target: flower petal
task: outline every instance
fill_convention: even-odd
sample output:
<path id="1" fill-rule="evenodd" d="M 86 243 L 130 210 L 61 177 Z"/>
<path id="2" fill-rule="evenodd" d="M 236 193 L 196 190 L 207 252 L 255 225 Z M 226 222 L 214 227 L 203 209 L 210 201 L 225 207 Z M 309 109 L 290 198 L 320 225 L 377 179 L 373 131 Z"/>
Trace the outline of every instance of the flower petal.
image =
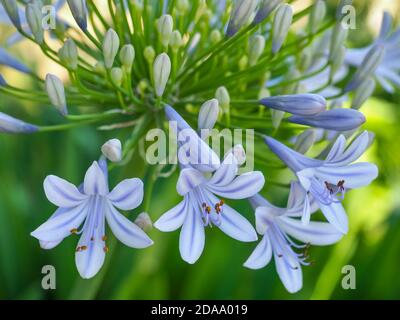
<path id="1" fill-rule="evenodd" d="M 255 249 L 251 255 L 244 264 L 245 267 L 252 269 L 260 269 L 265 267 L 270 261 L 272 257 L 272 248 L 268 235 L 264 235 L 262 239 Z"/>
<path id="2" fill-rule="evenodd" d="M 238 162 L 236 158 L 233 153 L 229 153 L 226 157 L 221 165 L 216 171 L 211 178 L 208 183 L 217 186 L 225 186 L 230 183 L 231 183 L 233 179 L 234 179 L 238 172 Z"/>
<path id="3" fill-rule="evenodd" d="M 207 183 L 207 189 L 216 194 L 222 197 L 230 199 L 245 199 L 253 196 L 259 192 L 263 187 L 265 183 L 265 179 L 263 174 L 258 171 L 254 171 L 243 174 L 235 178 L 229 185 L 225 186 L 220 186 L 214 185 Z"/>
<path id="4" fill-rule="evenodd" d="M 276 220 L 281 229 L 286 233 L 292 237 L 305 243 L 309 243 L 313 245 L 329 245 L 333 244 L 337 242 L 343 237 L 343 233 L 340 232 L 329 223 L 321 222 L 316 222 L 312 221 L 305 225 L 299 220 L 286 217 L 282 216 Z"/>
<path id="5" fill-rule="evenodd" d="M 331 161 L 335 161 L 336 158 L 340 157 L 343 153 L 345 149 L 346 145 L 346 138 L 342 135 L 340 135 L 335 142 L 330 151 L 327 157 L 326 156 L 326 161 L 330 162 Z"/>
<path id="6" fill-rule="evenodd" d="M 143 199 L 144 191 L 143 182 L 137 178 L 132 179 L 128 179 L 124 180 L 117 185 L 111 192 L 108 196 L 108 198 L 112 203 L 113 205 L 122 210 L 132 210 L 138 207 L 142 203 Z"/>
<path id="7" fill-rule="evenodd" d="M 55 242 L 66 237 L 71 234 L 71 230 L 78 229 L 84 220 L 87 215 L 88 211 L 88 202 L 85 202 L 76 207 L 71 208 L 62 212 L 58 215 L 51 218 L 44 223 L 30 234 L 41 241 L 48 242 Z"/>
<path id="8" fill-rule="evenodd" d="M 179 204 L 165 213 L 154 223 L 154 227 L 161 231 L 165 232 L 169 232 L 174 231 L 181 227 L 183 224 L 186 216 L 187 210 L 187 204 L 185 201 L 181 201 Z"/>
<path id="9" fill-rule="evenodd" d="M 153 244 L 153 242 L 144 231 L 116 210 L 110 202 L 108 202 L 106 210 L 106 219 L 108 224 L 116 238 L 123 243 L 128 246 L 134 248 L 145 248 Z"/>
<path id="10" fill-rule="evenodd" d="M 177 186 L 177 192 L 182 196 L 184 196 L 198 186 L 206 181 L 202 173 L 199 171 L 195 169 L 191 168 L 186 168 L 182 170 L 181 171 L 178 179 Z"/>
<path id="11" fill-rule="evenodd" d="M 344 209 L 341 203 L 333 203 L 329 205 L 328 206 L 320 204 L 320 206 L 321 210 L 328 221 L 331 225 L 344 234 L 347 234 L 348 230 L 348 218 Z"/>
<path id="12" fill-rule="evenodd" d="M 93 195 L 98 194 L 103 196 L 108 194 L 108 188 L 106 179 L 102 170 L 96 161 L 95 161 L 87 171 L 85 176 L 84 183 L 84 193 L 88 195 Z"/>
<path id="13" fill-rule="evenodd" d="M 196 210 L 191 203 L 195 203 L 193 198 L 192 200 L 190 196 L 184 201 L 188 202 L 187 209 L 187 214 L 180 233 L 179 247 L 181 256 L 183 260 L 191 264 L 193 264 L 198 260 L 202 253 L 204 248 L 205 242 L 205 237 L 204 224 L 201 218 L 201 213 Z"/>
<path id="14" fill-rule="evenodd" d="M 283 284 L 289 293 L 295 293 L 299 291 L 302 287 L 302 272 L 300 264 L 298 262 L 295 266 L 290 265 L 284 257 L 279 257 L 275 252 L 274 256 L 276 268 L 278 274 Z"/>
<path id="15" fill-rule="evenodd" d="M 56 241 L 43 241 L 39 240 L 40 246 L 42 249 L 49 250 L 54 248 L 60 244 L 64 239 L 64 237 L 63 237 Z M 70 210 L 69 208 L 58 208 L 48 220 L 55 218 Z"/>
<path id="16" fill-rule="evenodd" d="M 59 207 L 66 208 L 76 207 L 77 206 L 87 199 L 87 196 L 83 194 L 79 191 L 77 187 L 65 180 L 55 176 L 51 175 L 46 177 L 44 181 L 44 189 L 46 196 L 50 202 Z"/>
<path id="17" fill-rule="evenodd" d="M 316 170 L 316 175 L 323 181 L 327 181 L 336 184 L 341 180 L 345 180 L 344 187 L 352 189 L 361 187 L 369 185 L 373 180 L 377 178 L 378 174 L 378 168 L 374 164 L 366 163 L 356 163 L 351 165 L 336 167 L 321 167 Z"/>

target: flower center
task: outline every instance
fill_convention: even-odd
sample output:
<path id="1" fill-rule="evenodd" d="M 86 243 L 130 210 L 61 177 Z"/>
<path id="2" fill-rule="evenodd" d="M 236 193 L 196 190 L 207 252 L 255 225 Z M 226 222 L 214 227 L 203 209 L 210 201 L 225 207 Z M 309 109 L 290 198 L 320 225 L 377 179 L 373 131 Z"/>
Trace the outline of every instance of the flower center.
<path id="1" fill-rule="evenodd" d="M 345 185 L 345 180 L 339 180 L 335 185 L 327 181 L 322 182 L 314 177 L 311 183 L 310 193 L 317 199 L 317 201 L 324 205 L 329 205 L 333 203 L 337 203 L 343 200 L 345 195 L 346 190 Z"/>
<path id="2" fill-rule="evenodd" d="M 212 227 L 214 225 L 219 226 L 221 223 L 221 217 L 220 217 L 223 213 L 224 200 L 220 199 L 213 199 L 209 196 L 207 196 L 207 190 L 205 193 L 201 188 L 197 188 L 195 194 L 197 200 L 201 211 L 202 218 L 204 226 L 208 226 Z"/>

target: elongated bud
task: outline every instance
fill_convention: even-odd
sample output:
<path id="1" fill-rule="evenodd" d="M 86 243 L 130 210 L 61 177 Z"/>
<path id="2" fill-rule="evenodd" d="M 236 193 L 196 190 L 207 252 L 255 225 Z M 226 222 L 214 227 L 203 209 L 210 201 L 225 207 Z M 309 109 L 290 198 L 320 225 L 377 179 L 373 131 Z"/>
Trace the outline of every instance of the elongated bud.
<path id="1" fill-rule="evenodd" d="M 26 19 L 33 35 L 35 39 L 38 44 L 42 44 L 44 39 L 44 31 L 42 25 L 42 14 L 40 9 L 38 3 L 32 3 L 27 5 L 26 10 Z"/>
<path id="2" fill-rule="evenodd" d="M 159 34 L 160 40 L 164 47 L 167 47 L 169 44 L 173 30 L 173 18 L 169 15 L 167 14 L 160 17 L 157 22 L 157 29 Z"/>
<path id="3" fill-rule="evenodd" d="M 235 157 L 237 161 L 239 166 L 242 166 L 246 161 L 246 153 L 242 145 L 240 144 L 236 145 L 227 153 L 232 153 Z"/>
<path id="4" fill-rule="evenodd" d="M 134 223 L 142 229 L 143 231 L 148 232 L 153 228 L 153 224 L 151 219 L 148 213 L 144 212 L 140 214 L 139 214 Z"/>
<path id="5" fill-rule="evenodd" d="M 104 63 L 105 62 L 100 61 L 95 64 L 94 69 L 97 73 L 104 74 L 106 73 L 106 69 Z"/>
<path id="6" fill-rule="evenodd" d="M 282 0 L 261 0 L 257 13 L 253 21 L 253 24 L 257 24 L 261 23 L 265 19 L 281 4 Z"/>
<path id="7" fill-rule="evenodd" d="M 273 29 L 272 51 L 274 54 L 278 52 L 286 38 L 290 27 L 292 23 L 293 15 L 293 11 L 291 6 L 287 4 L 282 4 L 277 10 L 274 18 Z"/>
<path id="8" fill-rule="evenodd" d="M 62 81 L 56 76 L 51 74 L 47 74 L 46 76 L 45 83 L 46 90 L 51 103 L 63 116 L 66 116 L 68 113 L 65 94 L 64 87 Z"/>
<path id="9" fill-rule="evenodd" d="M 77 47 L 75 43 L 72 39 L 67 39 L 64 44 L 62 48 L 59 50 L 59 54 L 61 59 L 67 66 L 73 70 L 76 70 L 78 66 L 78 51 Z"/>
<path id="10" fill-rule="evenodd" d="M 227 36 L 230 37 L 237 33 L 238 30 L 247 23 L 248 23 L 250 18 L 256 9 L 258 0 L 237 0 L 229 21 L 227 32 Z"/>
<path id="11" fill-rule="evenodd" d="M 131 72 L 135 58 L 135 50 L 132 44 L 126 44 L 121 48 L 119 56 L 122 64 L 125 70 L 129 72 Z"/>
<path id="12" fill-rule="evenodd" d="M 220 86 L 216 91 L 215 97 L 218 101 L 221 108 L 224 113 L 225 113 L 229 112 L 230 104 L 230 96 L 228 91 L 225 86 Z"/>
<path id="13" fill-rule="evenodd" d="M 1 112 L 0 113 L 0 132 L 7 133 L 32 133 L 38 131 L 39 128 L 36 126 L 25 122 L 10 116 Z"/>
<path id="14" fill-rule="evenodd" d="M 113 162 L 120 162 L 122 158 L 122 145 L 120 140 L 116 139 L 112 139 L 108 141 L 101 147 L 102 154 L 110 161 Z"/>
<path id="15" fill-rule="evenodd" d="M 332 57 L 330 69 L 330 79 L 333 79 L 335 75 L 341 67 L 343 64 L 345 58 L 346 52 L 346 48 L 345 46 L 341 46 L 334 56 Z"/>
<path id="16" fill-rule="evenodd" d="M 360 85 L 355 92 L 352 103 L 352 108 L 358 110 L 362 107 L 362 106 L 368 99 L 373 93 L 375 90 L 376 85 L 375 81 L 372 77 L 370 78 L 369 78 Z"/>
<path id="17" fill-rule="evenodd" d="M 15 27 L 20 30 L 22 29 L 21 25 L 21 21 L 19 13 L 18 6 L 16 0 L 1 0 L 1 2 L 8 16 Z"/>
<path id="18" fill-rule="evenodd" d="M 156 93 L 157 96 L 160 97 L 163 95 L 170 75 L 171 69 L 171 62 L 169 56 L 165 53 L 163 53 L 157 57 L 154 63 L 153 71 L 154 73 L 154 81 Z"/>
<path id="19" fill-rule="evenodd" d="M 215 124 L 217 121 L 219 113 L 219 103 L 217 99 L 211 99 L 203 104 L 200 109 L 198 119 L 198 127 L 200 130 L 203 129 L 213 129 Z"/>
<path id="20" fill-rule="evenodd" d="M 326 110 L 326 102 L 325 98 L 319 95 L 315 94 L 297 94 L 293 95 L 288 95 L 268 97 L 263 99 L 259 103 L 269 108 L 286 112 L 296 115 L 305 116 L 315 115 L 321 112 Z"/>
<path id="21" fill-rule="evenodd" d="M 84 31 L 86 31 L 87 27 L 87 7 L 86 0 L 67 0 L 69 6 L 72 14 L 79 27 Z"/>
<path id="22" fill-rule="evenodd" d="M 365 116 L 361 113 L 355 110 L 351 109 L 334 109 L 332 110 L 325 111 L 313 116 L 293 116 L 288 119 L 290 122 L 303 125 L 330 130 L 339 131 L 347 131 L 355 129 L 361 126 L 366 121 Z"/>
<path id="23" fill-rule="evenodd" d="M 212 44 L 215 44 L 221 41 L 222 37 L 221 33 L 218 29 L 214 29 L 214 31 L 213 29 L 210 35 L 210 39 Z"/>
<path id="24" fill-rule="evenodd" d="M 363 60 L 360 66 L 354 75 L 352 79 L 346 87 L 345 90 L 347 92 L 351 91 L 357 88 L 367 79 L 374 74 L 376 70 L 379 66 L 385 54 L 385 47 L 382 45 L 376 45 L 369 51 Z"/>
<path id="25" fill-rule="evenodd" d="M 326 5 L 325 1 L 321 0 L 317 0 L 313 7 L 310 15 L 310 19 L 309 24 L 311 32 L 314 33 L 317 31 L 326 14 Z"/>
<path id="26" fill-rule="evenodd" d="M 331 41 L 330 46 L 329 61 L 334 61 L 336 56 L 338 55 L 343 46 L 348 34 L 348 30 L 344 28 L 340 22 L 337 22 L 335 26 L 332 31 Z"/>
<path id="27" fill-rule="evenodd" d="M 316 134 L 316 130 L 314 129 L 308 129 L 298 136 L 295 143 L 294 150 L 298 151 L 300 153 L 304 154 L 312 147 L 316 140 L 317 135 Z"/>
<path id="28" fill-rule="evenodd" d="M 177 10 L 181 15 L 186 13 L 189 10 L 190 6 L 189 1 L 187 0 L 177 0 L 176 3 L 176 8 Z"/>
<path id="29" fill-rule="evenodd" d="M 249 48 L 249 62 L 250 66 L 254 66 L 257 63 L 265 48 L 265 41 L 264 37 L 260 35 L 257 35 L 250 39 Z"/>
<path id="30" fill-rule="evenodd" d="M 173 51 L 174 52 L 176 53 L 182 47 L 183 43 L 183 41 L 181 33 L 177 30 L 174 30 L 171 36 L 170 45 Z"/>
<path id="31" fill-rule="evenodd" d="M 143 54 L 146 60 L 149 64 L 152 64 L 154 61 L 156 53 L 155 52 L 154 48 L 150 46 L 149 46 L 144 49 L 144 53 Z"/>
<path id="32" fill-rule="evenodd" d="M 114 63 L 114 61 L 119 49 L 120 41 L 118 35 L 113 29 L 109 29 L 106 34 L 104 39 L 103 46 L 103 55 L 106 69 L 111 69 Z"/>
<path id="33" fill-rule="evenodd" d="M 123 73 L 122 69 L 118 67 L 113 67 L 115 68 L 112 68 L 110 73 L 113 83 L 117 85 L 118 86 L 120 86 L 122 82 L 123 78 Z"/>

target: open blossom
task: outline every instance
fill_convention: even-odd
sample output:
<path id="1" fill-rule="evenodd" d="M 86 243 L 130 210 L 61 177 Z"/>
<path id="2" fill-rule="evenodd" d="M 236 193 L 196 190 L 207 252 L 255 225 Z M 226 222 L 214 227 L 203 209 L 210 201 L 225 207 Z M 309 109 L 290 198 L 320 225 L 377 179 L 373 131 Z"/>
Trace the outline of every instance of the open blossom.
<path id="1" fill-rule="evenodd" d="M 262 239 L 244 265 L 246 267 L 252 269 L 261 269 L 270 263 L 273 254 L 277 272 L 286 289 L 291 293 L 295 293 L 302 288 L 302 273 L 301 266 L 310 264 L 307 260 L 307 250 L 309 245 L 328 245 L 333 244 L 340 240 L 343 235 L 336 229 L 328 223 L 324 222 L 311 222 L 305 226 L 298 218 L 302 216 L 304 209 L 304 190 L 298 182 L 292 182 L 287 208 L 280 208 L 273 205 L 260 195 L 256 195 L 249 200 L 256 211 L 256 228 L 258 233 L 263 236 Z M 314 212 L 319 208 L 315 201 L 310 204 L 310 210 Z M 307 245 L 298 244 L 292 239 L 298 240 Z M 301 250 L 303 252 L 295 252 Z"/>
<path id="2" fill-rule="evenodd" d="M 251 197 L 261 190 L 265 181 L 261 172 L 250 172 L 237 176 L 238 166 L 235 156 L 231 152 L 212 176 L 208 178 L 201 172 L 193 168 L 186 168 L 181 171 L 177 185 L 177 192 L 185 198 L 175 207 L 164 214 L 154 225 L 158 229 L 165 232 L 174 231 L 181 227 L 180 240 L 180 252 L 183 259 L 187 262 L 192 264 L 196 262 L 202 253 L 205 242 L 205 226 L 215 226 L 229 236 L 237 240 L 245 242 L 257 241 L 256 233 L 250 222 L 239 213 L 224 202 L 223 198 L 234 199 L 245 199 Z"/>
<path id="3" fill-rule="evenodd" d="M 135 248 L 145 248 L 153 244 L 152 240 L 148 237 L 146 233 L 120 213 L 117 208 L 125 211 L 134 209 L 140 205 L 143 199 L 143 182 L 138 178 L 121 181 L 110 193 L 108 185 L 108 178 L 105 159 L 92 164 L 86 173 L 84 183 L 78 188 L 67 181 L 55 176 L 48 176 L 44 182 L 44 189 L 48 200 L 60 208 L 47 221 L 30 234 L 39 240 L 42 248 L 51 249 L 58 245 L 63 239 L 72 234 L 81 234 L 75 255 L 76 266 L 82 278 L 93 278 L 102 267 L 108 248 L 106 244 L 105 221 L 118 239 L 127 246 Z"/>
<path id="4" fill-rule="evenodd" d="M 262 172 L 249 172 L 238 176 L 238 169 L 242 159 L 237 159 L 235 149 L 228 153 L 221 164 L 215 160 L 216 154 L 179 115 L 173 108 L 167 106 L 166 113 L 169 120 L 177 122 L 177 128 L 179 135 L 184 131 L 188 131 L 189 144 L 194 144 L 194 157 L 191 157 L 192 161 L 185 165 L 180 164 L 182 169 L 177 184 L 177 191 L 184 199 L 175 207 L 164 214 L 155 222 L 154 226 L 161 231 L 168 232 L 174 231 L 181 227 L 180 240 L 180 252 L 183 259 L 187 262 L 192 264 L 196 262 L 203 252 L 205 241 L 205 226 L 215 226 L 234 239 L 245 242 L 256 241 L 257 237 L 255 230 L 248 220 L 235 210 L 226 204 L 223 198 L 232 199 L 245 199 L 251 197 L 261 190 L 265 182 Z M 205 176 L 208 172 L 213 172 L 211 176 Z M 181 144 L 180 149 L 186 147 Z M 206 163 L 201 162 L 204 159 Z M 210 159 L 215 161 L 209 162 Z"/>
<path id="5" fill-rule="evenodd" d="M 342 134 L 335 142 L 325 160 L 313 159 L 307 157 L 289 148 L 271 137 L 266 137 L 265 141 L 268 146 L 296 175 L 303 188 L 307 192 L 304 197 L 304 211 L 302 217 L 304 225 L 309 222 L 311 213 L 310 204 L 313 198 L 317 201 L 321 210 L 329 222 L 341 232 L 347 233 L 348 229 L 348 220 L 341 202 L 347 190 L 361 187 L 369 185 L 378 176 L 378 169 L 374 164 L 366 163 L 353 163 L 362 156 L 370 144 L 369 139 L 369 134 L 365 131 L 346 148 L 346 139 Z"/>

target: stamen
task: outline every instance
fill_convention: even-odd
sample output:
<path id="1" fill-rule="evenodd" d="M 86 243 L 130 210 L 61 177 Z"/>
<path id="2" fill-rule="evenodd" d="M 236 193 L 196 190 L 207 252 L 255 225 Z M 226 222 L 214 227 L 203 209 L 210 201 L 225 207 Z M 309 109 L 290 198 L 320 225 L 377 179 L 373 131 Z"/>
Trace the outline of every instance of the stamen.
<path id="1" fill-rule="evenodd" d="M 87 250 L 87 246 L 81 246 L 81 251 L 83 251 Z"/>
<path id="2" fill-rule="evenodd" d="M 104 246 L 103 249 L 104 252 L 107 253 L 109 252 L 109 250 L 108 246 Z"/>
<path id="3" fill-rule="evenodd" d="M 77 234 L 78 233 L 78 229 L 76 228 L 74 228 L 70 230 L 70 233 L 73 234 Z"/>
<path id="4" fill-rule="evenodd" d="M 106 241 L 107 240 L 107 236 L 105 234 L 102 238 L 102 241 Z"/>

